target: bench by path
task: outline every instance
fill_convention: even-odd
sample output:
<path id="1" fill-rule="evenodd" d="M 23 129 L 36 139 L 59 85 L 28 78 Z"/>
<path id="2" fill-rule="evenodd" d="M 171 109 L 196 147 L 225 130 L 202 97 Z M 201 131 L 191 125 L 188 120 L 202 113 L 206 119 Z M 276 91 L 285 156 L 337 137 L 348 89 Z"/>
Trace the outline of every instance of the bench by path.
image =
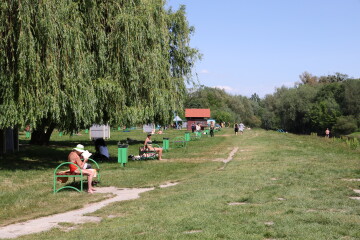
<path id="1" fill-rule="evenodd" d="M 87 205 L 83 208 L 67 212 L 31 220 L 24 222 L 13 224 L 0 228 L 0 238 L 16 238 L 23 235 L 38 233 L 43 231 L 47 231 L 54 227 L 57 227 L 60 222 L 67 222 L 79 224 L 89 222 L 100 222 L 102 218 L 98 217 L 88 216 L 83 216 L 96 211 L 106 206 L 111 203 L 121 201 L 136 199 L 140 197 L 139 194 L 145 192 L 150 191 L 155 189 L 154 187 L 150 188 L 124 189 L 119 189 L 115 187 L 104 187 L 100 188 L 97 188 L 97 193 L 112 193 L 117 195 L 112 198 L 104 200 L 100 202 L 92 203 Z M 176 183 L 168 183 L 159 187 L 163 188 L 168 187 L 176 185 Z"/>

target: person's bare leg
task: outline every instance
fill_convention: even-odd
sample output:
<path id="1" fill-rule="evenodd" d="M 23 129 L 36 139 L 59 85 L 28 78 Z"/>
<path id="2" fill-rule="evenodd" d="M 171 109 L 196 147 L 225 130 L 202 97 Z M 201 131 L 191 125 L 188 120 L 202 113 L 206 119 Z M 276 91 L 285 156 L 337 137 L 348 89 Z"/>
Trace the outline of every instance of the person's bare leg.
<path id="1" fill-rule="evenodd" d="M 159 160 L 162 160 L 162 148 L 157 148 L 156 151 L 157 151 L 159 156 Z"/>
<path id="2" fill-rule="evenodd" d="M 95 187 L 94 189 L 92 185 L 92 181 L 94 174 L 94 172 L 90 170 L 91 171 L 87 170 L 83 170 L 83 173 L 87 175 L 88 175 L 88 193 L 93 193 L 94 190 L 95 192 Z"/>

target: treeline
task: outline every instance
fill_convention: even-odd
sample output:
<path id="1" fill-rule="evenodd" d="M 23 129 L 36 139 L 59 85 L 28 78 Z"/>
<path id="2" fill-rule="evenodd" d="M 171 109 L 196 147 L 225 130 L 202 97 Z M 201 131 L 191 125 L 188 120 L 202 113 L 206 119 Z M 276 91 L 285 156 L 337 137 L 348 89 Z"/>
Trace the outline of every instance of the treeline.
<path id="1" fill-rule="evenodd" d="M 212 112 L 212 116 L 219 121 L 234 122 L 243 121 L 247 126 L 260 127 L 267 129 L 282 129 L 289 132 L 304 134 L 315 132 L 322 135 L 327 127 L 333 134 L 338 135 L 348 134 L 357 131 L 360 126 L 360 79 L 351 79 L 346 75 L 338 73 L 326 76 L 314 76 L 309 73 L 305 72 L 300 77 L 300 82 L 293 88 L 283 87 L 276 89 L 275 93 L 266 96 L 261 100 L 257 94 L 254 94 L 249 98 L 241 96 L 233 96 L 228 94 L 222 90 L 205 87 L 201 87 L 195 91 L 189 91 L 185 107 L 199 107 L 210 108 Z"/>
<path id="2" fill-rule="evenodd" d="M 248 98 L 243 96 L 237 95 L 231 95 L 225 92 L 224 90 L 216 88 L 212 88 L 204 86 L 200 86 L 195 89 L 189 89 L 185 103 L 185 108 L 210 108 L 211 112 L 211 117 L 215 119 L 218 122 L 232 123 L 237 122 L 243 122 L 245 125 L 253 127 L 261 127 L 261 100 L 255 93 L 252 98 Z"/>
<path id="3" fill-rule="evenodd" d="M 338 73 L 334 75 L 316 77 L 305 71 L 300 77 L 301 82 L 292 88 L 283 87 L 276 90 L 274 94 L 266 96 L 262 101 L 263 110 L 262 119 L 262 127 L 269 129 L 282 128 L 290 132 L 299 133 L 306 133 L 315 132 L 323 134 L 327 127 L 336 135 L 348 134 L 357 130 L 360 125 L 360 79 L 351 79 L 346 75 Z"/>

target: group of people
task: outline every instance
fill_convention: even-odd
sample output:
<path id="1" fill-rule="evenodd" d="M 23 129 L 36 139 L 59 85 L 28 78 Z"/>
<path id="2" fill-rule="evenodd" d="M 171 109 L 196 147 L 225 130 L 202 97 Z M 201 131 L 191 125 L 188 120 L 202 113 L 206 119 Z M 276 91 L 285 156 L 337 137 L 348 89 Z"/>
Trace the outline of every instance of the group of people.
<path id="1" fill-rule="evenodd" d="M 194 124 L 196 123 L 192 123 L 191 129 L 193 134 L 195 131 L 197 132 L 201 131 L 201 127 L 200 123 Z"/>
<path id="2" fill-rule="evenodd" d="M 235 123 L 234 127 L 235 135 L 238 135 L 239 130 L 242 135 L 245 127 L 246 126 L 242 123 L 238 124 L 239 123 Z"/>

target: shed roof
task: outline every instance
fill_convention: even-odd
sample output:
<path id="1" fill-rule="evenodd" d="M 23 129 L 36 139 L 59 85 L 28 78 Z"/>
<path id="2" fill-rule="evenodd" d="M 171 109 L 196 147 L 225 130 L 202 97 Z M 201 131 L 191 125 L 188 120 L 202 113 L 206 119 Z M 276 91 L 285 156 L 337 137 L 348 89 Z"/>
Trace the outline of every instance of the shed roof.
<path id="1" fill-rule="evenodd" d="M 185 109 L 185 116 L 186 118 L 195 117 L 206 118 L 210 118 L 210 109 Z"/>

